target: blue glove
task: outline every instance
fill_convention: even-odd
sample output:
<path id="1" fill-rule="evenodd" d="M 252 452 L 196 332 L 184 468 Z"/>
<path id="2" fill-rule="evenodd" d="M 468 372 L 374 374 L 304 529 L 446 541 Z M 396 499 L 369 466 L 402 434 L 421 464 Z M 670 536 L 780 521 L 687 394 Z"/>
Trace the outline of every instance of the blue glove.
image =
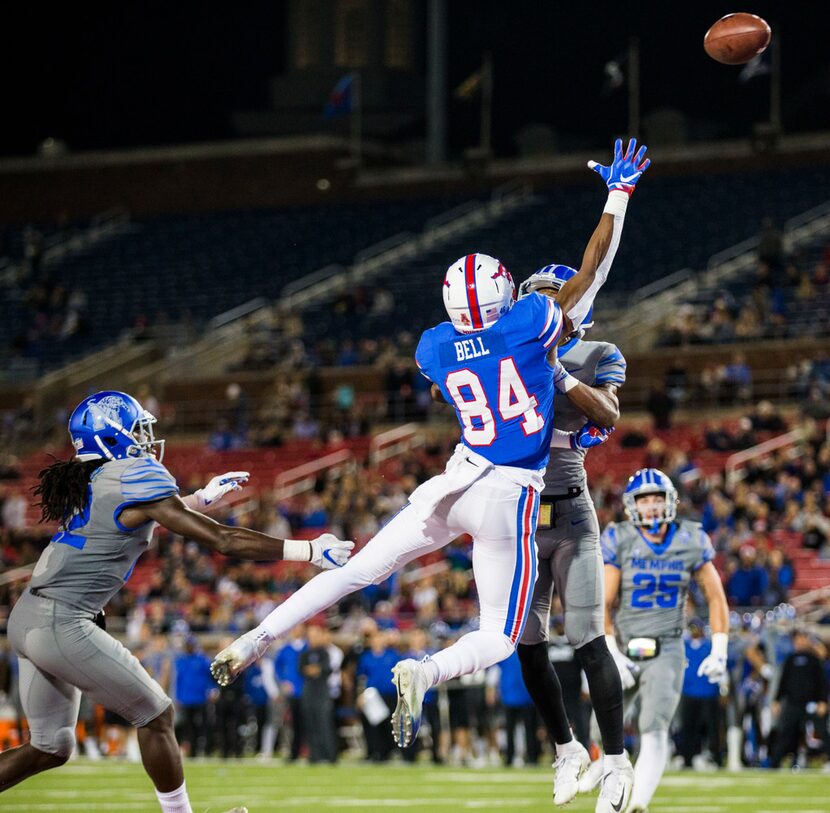
<path id="1" fill-rule="evenodd" d="M 575 432 L 571 433 L 570 440 L 571 449 L 580 449 L 585 450 L 605 443 L 613 432 L 615 427 L 606 429 L 598 426 L 591 422 L 589 422 Z"/>
<path id="2" fill-rule="evenodd" d="M 602 165 L 594 161 L 588 161 L 588 167 L 601 176 L 610 191 L 624 191 L 630 196 L 634 190 L 636 184 L 643 173 L 650 165 L 650 159 L 644 159 L 647 148 L 644 144 L 636 154 L 637 142 L 633 137 L 629 142 L 627 152 L 623 156 L 621 139 L 617 139 L 615 143 L 613 162 L 608 166 Z"/>

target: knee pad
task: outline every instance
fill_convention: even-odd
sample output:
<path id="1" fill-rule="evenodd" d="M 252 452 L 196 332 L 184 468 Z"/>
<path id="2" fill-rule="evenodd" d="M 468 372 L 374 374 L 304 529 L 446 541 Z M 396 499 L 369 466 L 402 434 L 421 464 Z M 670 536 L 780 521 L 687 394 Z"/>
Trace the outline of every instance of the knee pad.
<path id="1" fill-rule="evenodd" d="M 55 731 L 52 738 L 50 753 L 58 757 L 68 759 L 74 751 L 76 740 L 74 728 L 70 727 L 62 727 Z"/>
<path id="2" fill-rule="evenodd" d="M 602 617 L 598 607 L 593 606 L 589 607 L 569 606 L 564 617 L 564 632 L 570 644 L 577 650 L 587 645 L 598 637 L 604 638 Z"/>
<path id="3" fill-rule="evenodd" d="M 582 668 L 587 672 L 601 664 L 606 659 L 613 659 L 608 648 L 604 635 L 600 635 L 588 643 L 576 649 L 575 653 Z"/>

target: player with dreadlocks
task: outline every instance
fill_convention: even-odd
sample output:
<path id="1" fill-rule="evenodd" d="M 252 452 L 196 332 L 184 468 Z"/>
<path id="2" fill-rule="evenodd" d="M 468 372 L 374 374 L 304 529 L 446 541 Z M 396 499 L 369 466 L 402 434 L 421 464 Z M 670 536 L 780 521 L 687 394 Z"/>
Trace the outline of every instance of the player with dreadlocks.
<path id="1" fill-rule="evenodd" d="M 345 563 L 353 544 L 326 534 L 312 541 L 277 539 L 252 530 L 222 525 L 200 512 L 248 480 L 248 472 L 231 472 L 214 478 L 202 489 L 182 499 L 176 481 L 161 463 L 164 441 L 153 437 L 155 418 L 130 395 L 110 390 L 84 399 L 70 416 L 69 431 L 76 454 L 70 461 L 57 461 L 42 471 L 36 492 L 44 521 L 59 521 L 59 528 L 35 566 L 29 588 L 21 595 L 8 620 L 8 639 L 19 657 L 20 698 L 30 729 L 30 742 L 0 754 L 0 792 L 41 771 L 64 765 L 73 751 L 81 693 L 136 725 L 143 764 L 154 785 L 162 813 L 192 813 L 183 775 L 181 754 L 175 738 L 172 702 L 136 658 L 103 628 L 103 608 L 127 581 L 139 556 L 148 548 L 156 522 L 219 553 L 245 559 L 309 561 L 327 569 Z M 243 807 L 228 813 L 245 813 Z"/>

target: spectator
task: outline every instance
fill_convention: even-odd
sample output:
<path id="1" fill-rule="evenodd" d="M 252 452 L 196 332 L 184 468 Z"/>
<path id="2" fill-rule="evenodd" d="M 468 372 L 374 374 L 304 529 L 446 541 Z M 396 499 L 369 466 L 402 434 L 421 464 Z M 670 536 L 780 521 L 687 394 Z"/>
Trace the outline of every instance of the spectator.
<path id="1" fill-rule="evenodd" d="M 279 696 L 279 690 L 275 678 L 273 657 L 266 656 L 249 667 L 244 673 L 244 687 L 247 704 L 256 722 L 256 752 L 262 757 L 269 758 L 273 752 L 273 732 L 274 724 L 271 711 L 272 705 Z"/>
<path id="2" fill-rule="evenodd" d="M 300 755 L 301 749 L 305 742 L 305 734 L 303 726 L 302 699 L 304 684 L 304 680 L 299 667 L 299 659 L 301 654 L 307 646 L 304 636 L 304 629 L 301 625 L 292 631 L 289 642 L 278 651 L 275 660 L 275 670 L 281 694 L 288 702 L 292 728 L 291 732 L 290 761 L 296 761 Z"/>
<path id="3" fill-rule="evenodd" d="M 525 737 L 524 755 L 524 763 L 531 766 L 537 764 L 540 752 L 540 745 L 538 737 L 538 717 L 535 706 L 525 686 L 521 672 L 521 664 L 515 650 L 512 655 L 497 665 L 491 668 L 497 680 L 498 691 L 505 714 L 506 741 L 505 762 L 507 768 L 518 764 L 515 745 L 517 727 L 521 725 Z M 492 686 L 494 692 L 496 687 Z"/>
<path id="4" fill-rule="evenodd" d="M 762 603 L 771 606 L 787 602 L 790 590 L 795 580 L 795 571 L 792 563 L 779 548 L 774 548 L 768 553 L 767 568 L 769 576 L 769 583 Z"/>
<path id="5" fill-rule="evenodd" d="M 794 651 L 789 655 L 784 663 L 776 698 L 772 705 L 773 715 L 776 719 L 776 740 L 771 752 L 770 767 L 778 768 L 786 754 L 797 754 L 800 736 L 804 731 L 808 722 L 814 723 L 814 735 L 824 741 L 827 730 L 827 699 L 828 695 L 827 680 L 822 663 L 816 654 L 810 638 L 806 632 L 799 630 L 793 634 Z"/>
<path id="6" fill-rule="evenodd" d="M 207 755 L 207 706 L 209 695 L 214 686 L 209 670 L 210 660 L 200 648 L 196 637 L 190 636 L 186 639 L 184 652 L 175 660 L 175 696 L 179 706 L 179 741 L 190 756 Z"/>
<path id="7" fill-rule="evenodd" d="M 379 694 L 391 714 L 394 709 L 397 701 L 394 686 L 390 678 L 391 671 L 400 658 L 400 654 L 388 646 L 387 632 L 377 629 L 369 636 L 369 649 L 360 656 L 356 672 L 357 679 L 362 683 L 364 694 L 367 690 Z M 371 722 L 369 714 L 364 711 L 362 717 L 367 747 L 367 756 L 373 762 L 385 762 L 390 758 L 394 745 L 391 728 L 386 717 L 377 723 Z"/>
<path id="8" fill-rule="evenodd" d="M 328 762 L 334 764 L 337 760 L 337 747 L 333 705 L 328 683 L 332 670 L 324 630 L 320 624 L 310 623 L 307 628 L 308 645 L 300 654 L 298 664 L 299 669 L 304 681 L 301 705 L 304 730 L 308 732 L 309 752 L 309 763 Z"/>
<path id="9" fill-rule="evenodd" d="M 233 756 L 239 758 L 243 755 L 243 741 L 240 730 L 247 720 L 246 688 L 249 684 L 249 678 L 245 679 L 236 681 L 228 686 L 214 689 L 212 693 L 216 693 L 214 707 L 215 723 L 209 727 L 209 734 L 214 746 L 217 747 L 223 759 Z M 227 637 L 220 641 L 219 646 L 223 648 L 233 642 L 232 637 Z M 209 747 L 209 752 L 214 749 Z"/>
<path id="10" fill-rule="evenodd" d="M 431 688 L 424 697 L 424 718 L 429 727 L 431 746 L 431 756 L 433 764 L 443 764 L 446 758 L 447 747 L 446 736 L 442 729 L 441 720 L 438 704 L 438 694 L 436 688 Z M 429 637 L 423 629 L 416 628 L 409 635 L 409 650 L 405 657 L 420 660 L 434 653 L 436 648 L 430 645 Z M 405 755 L 415 747 L 411 746 L 404 751 Z"/>
<path id="11" fill-rule="evenodd" d="M 783 263 L 784 257 L 783 236 L 771 217 L 764 217 L 761 224 L 761 231 L 759 235 L 758 257 L 760 262 L 764 264 L 772 271 L 778 270 Z"/>
<path id="12" fill-rule="evenodd" d="M 765 570 L 757 562 L 757 551 L 752 545 L 744 545 L 740 548 L 738 568 L 732 574 L 727 583 L 726 588 L 727 595 L 731 604 L 739 606 L 748 606 L 760 604 L 768 587 L 768 576 Z"/>
<path id="13" fill-rule="evenodd" d="M 730 403 L 736 401 L 747 401 L 751 398 L 752 390 L 752 374 L 746 360 L 746 356 L 742 352 L 738 352 L 733 355 L 732 361 L 724 368 L 722 376 L 722 398 L 725 403 Z"/>
<path id="14" fill-rule="evenodd" d="M 775 406 L 769 400 L 763 400 L 758 403 L 750 417 L 752 429 L 757 432 L 783 433 L 786 429 L 786 424 Z"/>
<path id="15" fill-rule="evenodd" d="M 700 664 L 711 652 L 711 640 L 705 638 L 703 620 L 694 617 L 689 623 L 688 633 L 684 639 L 686 658 L 686 666 L 683 683 L 680 710 L 682 722 L 681 737 L 681 750 L 685 767 L 692 767 L 694 758 L 700 755 L 704 738 L 707 743 L 710 757 L 719 768 L 722 764 L 720 697 L 720 685 L 710 683 L 708 678 L 699 676 L 698 671 Z"/>
<path id="16" fill-rule="evenodd" d="M 818 502 L 818 498 L 815 492 L 811 490 L 804 494 L 803 504 L 797 516 L 792 523 L 793 529 L 803 534 L 803 546 L 817 551 L 824 548 L 830 538 L 830 518 L 824 512 Z"/>
<path id="17" fill-rule="evenodd" d="M 663 387 L 652 385 L 646 400 L 646 409 L 651 415 L 654 422 L 654 429 L 661 430 L 669 429 L 671 425 L 671 416 L 674 409 L 674 402 Z"/>

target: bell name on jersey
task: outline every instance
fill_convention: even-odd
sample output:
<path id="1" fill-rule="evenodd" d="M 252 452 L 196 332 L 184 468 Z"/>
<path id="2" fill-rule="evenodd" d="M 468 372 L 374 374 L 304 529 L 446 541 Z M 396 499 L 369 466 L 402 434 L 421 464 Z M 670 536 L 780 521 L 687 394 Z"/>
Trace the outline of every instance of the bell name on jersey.
<path id="1" fill-rule="evenodd" d="M 416 361 L 422 374 L 439 387 L 445 400 L 454 407 L 462 430 L 462 442 L 495 464 L 538 470 L 545 468 L 548 461 L 553 422 L 553 370 L 547 359 L 548 352 L 561 334 L 563 319 L 561 308 L 552 300 L 535 292 L 516 302 L 510 310 L 489 328 L 471 335 L 460 333 L 449 321 L 423 332 L 416 351 Z"/>

